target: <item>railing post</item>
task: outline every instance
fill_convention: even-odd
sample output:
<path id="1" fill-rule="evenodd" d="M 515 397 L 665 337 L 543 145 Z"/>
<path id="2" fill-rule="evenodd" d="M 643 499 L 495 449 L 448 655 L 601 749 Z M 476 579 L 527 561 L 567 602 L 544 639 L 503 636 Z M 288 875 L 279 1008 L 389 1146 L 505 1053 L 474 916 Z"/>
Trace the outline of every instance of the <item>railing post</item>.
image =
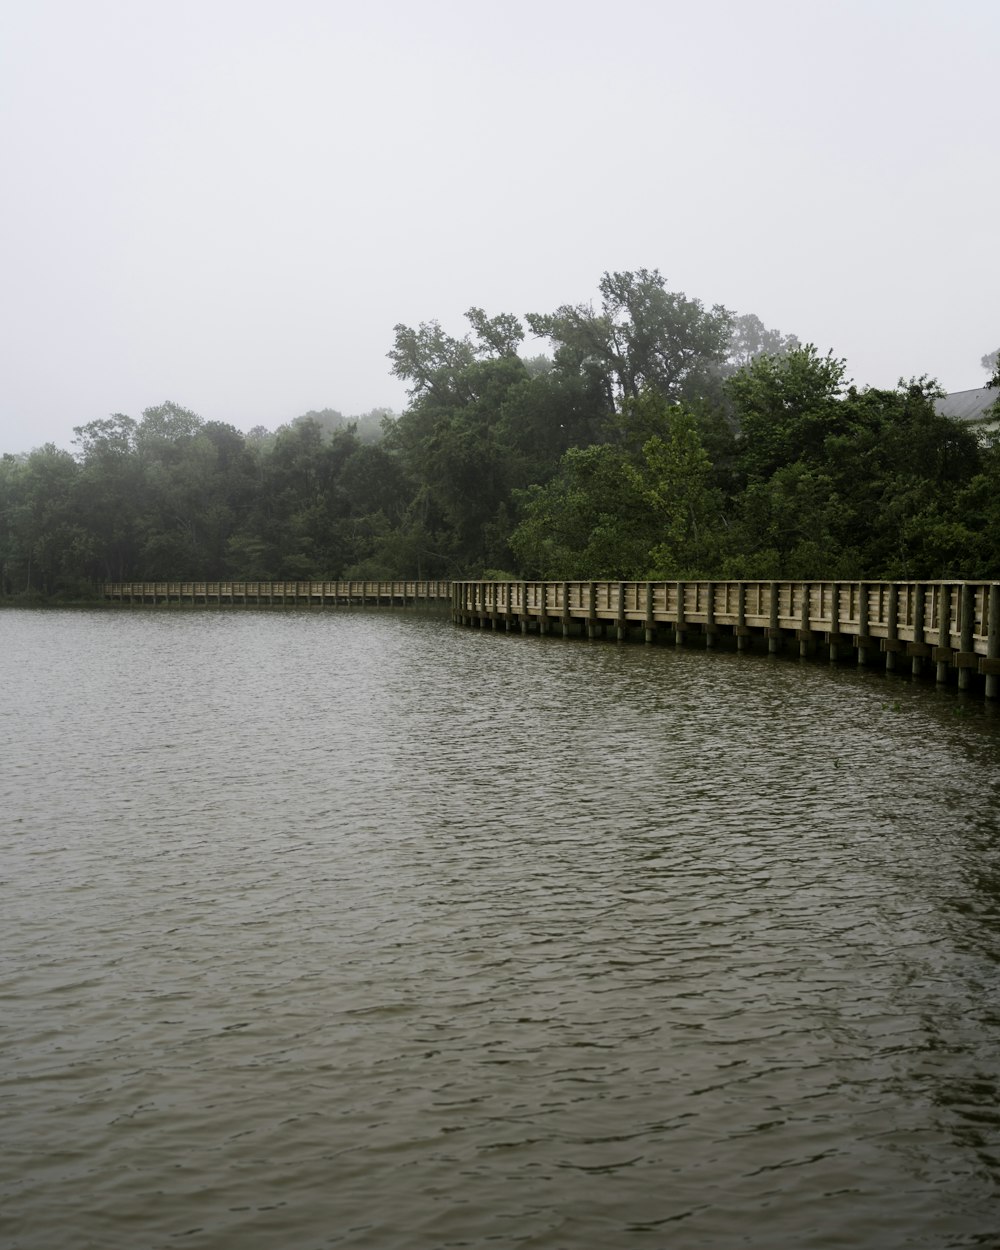
<path id="1" fill-rule="evenodd" d="M 840 620 L 840 586 L 839 582 L 832 582 L 830 591 L 831 595 L 829 650 L 828 660 L 831 664 L 835 664 L 838 658 L 839 648 Z"/>
<path id="2" fill-rule="evenodd" d="M 749 637 L 746 626 L 746 582 L 739 582 L 737 586 L 738 603 L 737 610 L 738 621 L 737 626 L 737 649 L 739 653 L 747 649 Z"/>
<path id="3" fill-rule="evenodd" d="M 624 582 L 618 582 L 617 587 L 617 602 L 616 623 L 617 637 L 619 641 L 625 640 L 627 633 L 627 628 L 625 612 L 625 586 Z"/>
<path id="4" fill-rule="evenodd" d="M 771 581 L 770 586 L 769 621 L 768 634 L 768 654 L 776 654 L 779 649 L 779 582 Z"/>
<path id="5" fill-rule="evenodd" d="M 898 647 L 898 611 L 899 589 L 897 583 L 892 583 L 889 590 L 885 668 L 887 672 L 895 671 L 896 667 Z"/>
<path id="6" fill-rule="evenodd" d="M 973 653 L 974 636 L 975 597 L 973 589 L 968 583 L 964 583 L 961 588 L 959 618 L 960 640 L 960 648 L 958 676 L 958 689 L 967 690 L 971 683 L 973 668 L 976 658 Z"/>
<path id="7" fill-rule="evenodd" d="M 913 676 L 921 676 L 923 669 L 923 655 L 919 652 L 925 645 L 925 587 L 923 583 L 918 583 L 914 585 L 913 598 L 913 633 L 912 672 Z"/>
<path id="8" fill-rule="evenodd" d="M 800 657 L 807 657 L 810 652 L 811 631 L 810 626 L 810 597 L 811 591 L 810 584 L 805 582 L 800 584 L 802 597 L 800 608 L 799 649 Z"/>
<path id="9" fill-rule="evenodd" d="M 987 642 L 987 670 L 985 678 L 985 698 L 994 699 L 1000 697 L 1000 582 L 990 585 L 988 603 Z"/>
<path id="10" fill-rule="evenodd" d="M 716 639 L 715 608 L 715 584 L 712 580 L 705 583 L 707 598 L 706 606 L 705 643 L 707 649 L 714 647 Z"/>
<path id="11" fill-rule="evenodd" d="M 867 582 L 860 582 L 858 588 L 859 601 L 858 606 L 859 628 L 858 638 L 857 661 L 859 666 L 863 666 L 867 663 L 870 640 L 869 633 L 869 587 Z"/>
<path id="12" fill-rule="evenodd" d="M 596 599 L 596 582 L 590 582 L 588 592 L 588 605 L 587 634 L 588 638 L 592 639 L 596 636 L 597 626 Z"/>
<path id="13" fill-rule="evenodd" d="M 653 609 L 653 587 L 652 583 L 647 581 L 645 587 L 645 642 L 649 644 L 653 643 L 655 634 L 655 625 Z"/>
<path id="14" fill-rule="evenodd" d="M 676 584 L 677 608 L 675 634 L 675 646 L 683 646 L 686 629 L 685 608 L 686 584 L 679 580 Z"/>
<path id="15" fill-rule="evenodd" d="M 948 679 L 949 660 L 944 655 L 945 650 L 951 655 L 951 633 L 950 588 L 944 585 L 939 585 L 938 590 L 939 597 L 938 608 L 938 648 L 936 670 L 936 680 L 938 684 L 946 683 Z"/>

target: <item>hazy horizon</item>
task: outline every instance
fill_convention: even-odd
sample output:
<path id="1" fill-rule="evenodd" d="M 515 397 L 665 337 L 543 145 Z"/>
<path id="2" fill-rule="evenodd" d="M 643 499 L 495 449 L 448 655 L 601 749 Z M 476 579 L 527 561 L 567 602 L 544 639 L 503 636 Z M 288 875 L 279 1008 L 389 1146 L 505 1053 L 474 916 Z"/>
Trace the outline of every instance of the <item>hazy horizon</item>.
<path id="1" fill-rule="evenodd" d="M 602 271 L 657 267 L 673 290 L 747 314 L 845 360 L 858 385 L 893 386 L 898 378 L 929 373 L 951 392 L 985 384 L 980 356 L 1000 346 L 996 234 L 1000 108 L 994 81 L 1000 7 L 983 0 L 960 0 L 946 10 L 928 0 L 843 1 L 834 8 L 782 0 L 693 6 L 625 0 L 613 12 L 593 2 L 510 3 L 499 13 L 448 0 L 374 0 L 362 9 L 335 2 L 186 0 L 158 10 L 118 0 L 39 0 L 6 11 L 0 43 L 0 142 L 9 189 L 4 205 L 0 451 L 22 452 L 50 441 L 69 449 L 73 427 L 118 411 L 134 416 L 167 399 L 238 428 L 275 427 L 311 409 L 333 408 L 348 416 L 406 405 L 404 386 L 388 373 L 393 324 L 435 320 L 460 335 L 468 306 L 521 315 L 594 300 Z"/>

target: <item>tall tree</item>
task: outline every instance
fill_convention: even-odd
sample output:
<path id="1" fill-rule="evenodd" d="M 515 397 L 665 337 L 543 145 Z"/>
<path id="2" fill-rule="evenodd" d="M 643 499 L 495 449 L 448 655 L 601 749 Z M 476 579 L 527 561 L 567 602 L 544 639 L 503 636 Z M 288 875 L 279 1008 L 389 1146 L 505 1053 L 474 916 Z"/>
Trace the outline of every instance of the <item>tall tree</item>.
<path id="1" fill-rule="evenodd" d="M 570 448 L 561 459 L 558 473 L 545 486 L 535 485 L 518 495 L 521 518 L 509 541 L 520 569 L 530 576 L 549 579 L 614 578 L 638 578 L 647 574 L 656 531 L 647 497 L 621 448 L 610 444 L 597 444 L 584 448 Z"/>
<path id="2" fill-rule="evenodd" d="M 655 392 L 647 391 L 624 401 L 620 422 L 630 433 L 619 441 L 569 449 L 562 458 L 558 472 L 546 485 L 536 485 L 520 494 L 521 518 L 510 543 L 523 567 L 537 576 L 626 578 L 708 575 L 717 559 L 722 498 L 712 481 L 712 466 L 699 434 L 697 417 L 683 405 L 672 405 Z"/>
<path id="3" fill-rule="evenodd" d="M 756 314 L 751 313 L 734 317 L 725 366 L 725 372 L 729 375 L 747 366 L 755 359 L 763 355 L 782 356 L 802 346 L 797 337 L 767 328 Z"/>
<path id="4" fill-rule="evenodd" d="M 115 414 L 74 428 L 75 442 L 79 446 L 81 519 L 93 539 L 93 554 L 86 573 L 95 579 L 125 580 L 139 575 L 139 557 L 142 543 L 141 524 L 145 503 L 143 476 L 137 449 L 137 423 L 125 414 Z"/>
<path id="5" fill-rule="evenodd" d="M 81 564 L 89 554 L 87 536 L 78 516 L 77 495 L 79 468 L 72 456 L 50 443 L 22 457 L 4 456 L 0 466 L 0 594 L 51 595 L 72 585 L 79 589 Z"/>
<path id="6" fill-rule="evenodd" d="M 442 562 L 435 571 L 450 573 L 500 566 L 506 557 L 506 510 L 515 481 L 511 476 L 517 460 L 507 440 L 525 404 L 511 401 L 531 381 L 526 365 L 516 352 L 524 333 L 517 319 L 507 314 L 491 318 L 477 307 L 465 314 L 474 333 L 457 340 L 445 334 L 436 322 L 425 323 L 416 330 L 400 325 L 395 328 L 395 346 L 389 354 L 394 373 L 410 382 L 411 404 L 386 437 L 389 449 L 398 454 L 414 486 L 414 499 L 421 501 L 409 519 L 427 539 L 424 545 Z"/>
<path id="7" fill-rule="evenodd" d="M 845 411 L 838 403 L 845 386 L 846 364 L 829 353 L 821 357 L 814 345 L 809 344 L 780 356 L 766 355 L 755 358 L 725 384 L 735 406 L 739 429 L 739 454 L 744 471 L 751 480 L 767 478 L 779 468 L 801 459 L 820 456 L 825 438 L 840 429 Z"/>
<path id="8" fill-rule="evenodd" d="M 597 375 L 600 379 L 608 414 L 617 409 L 626 397 L 636 398 L 642 390 L 650 390 L 673 402 L 694 397 L 704 390 L 725 360 L 733 326 L 733 314 L 719 304 L 706 311 L 701 301 L 668 290 L 659 270 L 606 272 L 599 281 L 600 310 L 588 305 L 564 305 L 551 314 L 528 313 L 526 319 L 533 333 L 553 342 L 556 366 L 568 372 Z"/>
<path id="9" fill-rule="evenodd" d="M 963 561 L 977 546 L 962 504 L 963 493 L 980 471 L 981 451 L 975 434 L 935 410 L 934 400 L 942 393 L 935 383 L 921 378 L 892 390 L 842 390 L 840 363 L 808 352 L 776 375 L 773 360 L 767 365 L 756 362 L 750 380 L 745 370 L 735 389 L 742 423 L 741 453 L 748 480 L 736 503 L 729 575 L 759 577 L 943 577 L 962 573 Z"/>
<path id="10" fill-rule="evenodd" d="M 710 576 L 717 562 L 723 510 L 722 492 L 714 485 L 711 460 L 701 438 L 697 416 L 682 404 L 668 405 L 661 397 L 645 392 L 626 406 L 636 411 L 637 424 L 660 427 L 643 443 L 640 462 L 629 466 L 629 472 L 648 505 L 656 532 L 656 541 L 650 549 L 648 567 L 657 577 Z"/>

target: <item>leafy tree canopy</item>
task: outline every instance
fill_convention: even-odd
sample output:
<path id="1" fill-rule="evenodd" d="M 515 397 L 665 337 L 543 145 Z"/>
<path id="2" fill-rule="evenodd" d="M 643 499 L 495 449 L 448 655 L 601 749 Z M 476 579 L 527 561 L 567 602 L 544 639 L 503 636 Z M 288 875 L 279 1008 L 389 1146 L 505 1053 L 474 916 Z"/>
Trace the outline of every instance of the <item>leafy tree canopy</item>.
<path id="1" fill-rule="evenodd" d="M 743 315 L 670 291 L 658 270 L 604 273 L 594 304 L 565 304 L 548 313 L 489 315 L 476 305 L 465 313 L 466 332 L 453 337 L 435 321 L 394 328 L 391 371 L 407 383 L 411 400 L 402 415 L 379 409 L 354 419 L 332 409 L 312 410 L 273 430 L 240 431 L 166 400 L 135 417 L 117 413 L 76 427 L 73 455 L 49 446 L 0 460 L 0 594 L 69 594 L 99 579 L 476 576 L 486 569 L 561 578 L 997 576 L 1000 572 L 1000 438 L 984 438 L 936 411 L 937 383 L 920 377 L 887 390 L 852 386 L 843 360 Z M 526 332 L 544 339 L 547 355 L 524 354 Z M 982 361 L 1000 388 L 997 353 Z"/>
<path id="2" fill-rule="evenodd" d="M 600 304 L 596 311 L 592 305 L 563 305 L 551 314 L 528 313 L 526 319 L 534 335 L 552 342 L 556 366 L 566 372 L 583 372 L 599 379 L 608 412 L 615 411 L 626 397 L 635 398 L 646 388 L 672 401 L 695 395 L 725 360 L 733 329 L 734 315 L 719 304 L 707 311 L 700 301 L 668 290 L 660 271 L 641 269 L 634 272 L 606 272 L 599 282 Z"/>

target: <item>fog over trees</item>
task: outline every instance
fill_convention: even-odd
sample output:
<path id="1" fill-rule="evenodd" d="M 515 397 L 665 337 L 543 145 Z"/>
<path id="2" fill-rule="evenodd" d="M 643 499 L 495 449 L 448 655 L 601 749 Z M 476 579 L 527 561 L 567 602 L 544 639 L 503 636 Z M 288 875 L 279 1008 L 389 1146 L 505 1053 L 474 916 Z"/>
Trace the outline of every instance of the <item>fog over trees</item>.
<path id="1" fill-rule="evenodd" d="M 117 413 L 76 427 L 73 452 L 50 445 L 0 461 L 0 564 L 3 597 L 86 596 L 100 580 L 513 576 L 556 578 L 824 578 L 996 577 L 1000 568 L 1000 445 L 935 412 L 936 383 L 921 377 L 886 391 L 854 386 L 844 362 L 760 321 L 670 290 L 657 270 L 603 274 L 595 303 L 518 316 L 469 308 L 466 331 L 453 337 L 435 321 L 394 328 L 388 367 L 408 385 L 409 405 L 400 416 L 382 409 L 351 419 L 331 409 L 310 411 L 274 431 L 258 426 L 245 433 L 165 401 L 134 417 Z M 981 360 L 997 382 L 996 352 Z M 529 333 L 545 350 L 525 348 Z"/>

